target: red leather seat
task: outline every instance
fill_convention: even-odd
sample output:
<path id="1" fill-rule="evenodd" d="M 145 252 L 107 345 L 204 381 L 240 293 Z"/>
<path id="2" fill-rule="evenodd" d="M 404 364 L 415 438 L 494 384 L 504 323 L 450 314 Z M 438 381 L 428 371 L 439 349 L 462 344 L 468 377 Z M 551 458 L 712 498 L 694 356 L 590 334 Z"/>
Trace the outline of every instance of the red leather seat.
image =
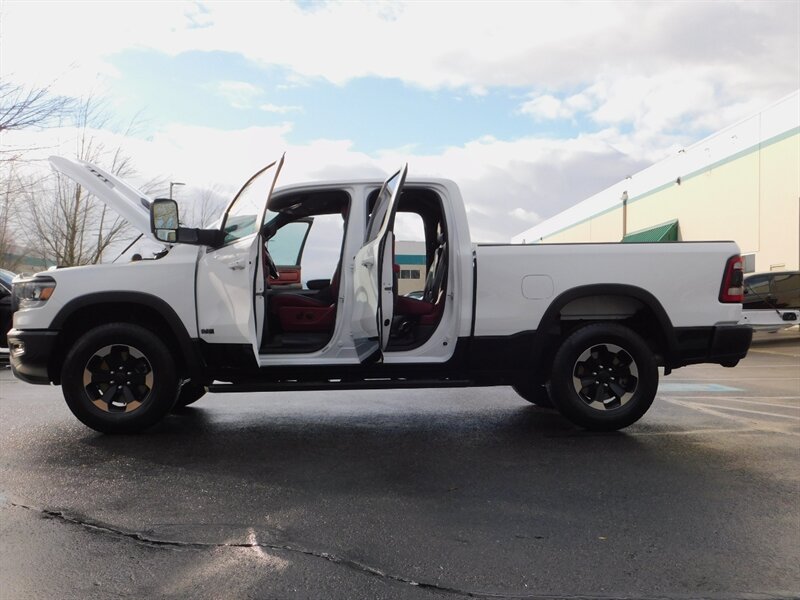
<path id="1" fill-rule="evenodd" d="M 323 297 L 318 297 L 292 293 L 273 294 L 268 296 L 268 308 L 271 313 L 276 316 L 284 332 L 328 332 L 334 327 L 339 283 L 341 271 L 341 262 L 340 262 L 331 280 L 329 287 L 320 294 Z"/>
<path id="2" fill-rule="evenodd" d="M 408 316 L 418 317 L 418 321 L 420 325 L 435 325 L 441 316 L 444 308 L 444 294 L 441 294 L 436 303 L 431 303 L 426 301 L 399 295 L 395 301 L 395 315 Z"/>

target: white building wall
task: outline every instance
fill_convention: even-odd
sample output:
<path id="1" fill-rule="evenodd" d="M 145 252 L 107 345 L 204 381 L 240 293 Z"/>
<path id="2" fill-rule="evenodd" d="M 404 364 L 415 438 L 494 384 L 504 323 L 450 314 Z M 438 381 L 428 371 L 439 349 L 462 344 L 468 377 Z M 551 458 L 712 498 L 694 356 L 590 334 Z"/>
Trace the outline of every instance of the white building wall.
<path id="1" fill-rule="evenodd" d="M 585 200 L 513 238 L 512 243 L 619 241 L 623 234 L 622 196 L 626 193 L 628 200 L 626 225 L 628 233 L 678 218 L 683 240 L 735 239 L 744 253 L 756 254 L 756 270 L 798 269 L 800 263 L 800 90 L 744 120 L 720 131 Z"/>

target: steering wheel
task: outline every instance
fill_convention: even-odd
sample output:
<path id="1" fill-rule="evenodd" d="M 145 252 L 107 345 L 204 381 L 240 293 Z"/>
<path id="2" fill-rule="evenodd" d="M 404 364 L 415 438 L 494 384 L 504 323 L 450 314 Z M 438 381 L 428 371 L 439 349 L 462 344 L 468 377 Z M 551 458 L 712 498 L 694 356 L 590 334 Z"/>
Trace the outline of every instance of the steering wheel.
<path id="1" fill-rule="evenodd" d="M 263 252 L 265 265 L 267 267 L 268 275 L 271 277 L 276 279 L 280 277 L 279 272 L 269 252 L 265 247 Z"/>

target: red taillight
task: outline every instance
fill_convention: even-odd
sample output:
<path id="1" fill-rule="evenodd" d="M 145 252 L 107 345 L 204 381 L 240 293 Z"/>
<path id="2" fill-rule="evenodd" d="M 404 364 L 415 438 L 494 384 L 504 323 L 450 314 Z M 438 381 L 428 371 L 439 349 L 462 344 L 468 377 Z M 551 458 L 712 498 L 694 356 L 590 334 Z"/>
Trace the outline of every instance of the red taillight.
<path id="1" fill-rule="evenodd" d="M 743 262 L 740 256 L 732 256 L 727 261 L 723 277 L 722 285 L 719 296 L 719 301 L 723 303 L 743 303 Z"/>

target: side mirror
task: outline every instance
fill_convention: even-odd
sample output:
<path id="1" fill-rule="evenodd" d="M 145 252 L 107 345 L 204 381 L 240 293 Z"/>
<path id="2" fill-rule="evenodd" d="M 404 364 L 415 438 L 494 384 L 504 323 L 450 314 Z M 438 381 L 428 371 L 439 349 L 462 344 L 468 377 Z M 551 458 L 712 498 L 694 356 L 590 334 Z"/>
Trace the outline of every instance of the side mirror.
<path id="1" fill-rule="evenodd" d="M 178 242 L 178 236 L 179 218 L 177 202 L 171 199 L 166 199 L 160 198 L 153 201 L 150 208 L 151 231 L 158 240 L 170 243 L 174 243 Z"/>

